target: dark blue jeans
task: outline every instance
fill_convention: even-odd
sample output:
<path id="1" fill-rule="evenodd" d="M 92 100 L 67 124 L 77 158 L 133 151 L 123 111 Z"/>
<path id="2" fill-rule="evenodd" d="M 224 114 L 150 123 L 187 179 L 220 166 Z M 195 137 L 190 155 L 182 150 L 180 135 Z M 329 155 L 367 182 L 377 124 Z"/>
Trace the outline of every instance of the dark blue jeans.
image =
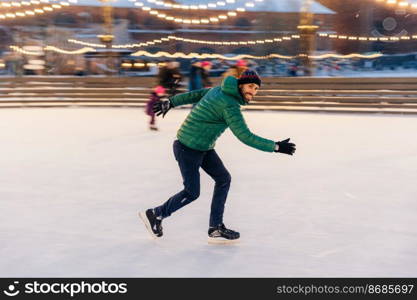
<path id="1" fill-rule="evenodd" d="M 174 154 L 180 168 L 183 179 L 184 189 L 170 198 L 162 205 L 155 208 L 156 215 L 165 218 L 169 216 L 175 211 L 197 199 L 200 194 L 200 175 L 199 171 L 200 167 L 209 175 L 214 179 L 215 183 L 214 192 L 211 205 L 211 209 L 209 225 L 214 226 L 223 223 L 223 218 L 224 208 L 231 181 L 231 177 L 215 150 L 203 151 L 194 150 L 184 145 L 177 140 L 173 144 Z"/>

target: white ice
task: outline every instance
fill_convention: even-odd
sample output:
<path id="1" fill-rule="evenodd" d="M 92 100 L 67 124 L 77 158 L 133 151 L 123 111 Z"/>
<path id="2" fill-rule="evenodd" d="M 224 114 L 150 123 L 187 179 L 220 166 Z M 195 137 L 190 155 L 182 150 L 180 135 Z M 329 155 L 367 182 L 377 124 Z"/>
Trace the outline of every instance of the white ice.
<path id="1" fill-rule="evenodd" d="M 262 152 L 245 146 L 228 131 L 218 140 L 216 149 L 232 176 L 232 184 L 225 212 L 225 225 L 241 232 L 241 242 L 236 245 L 210 245 L 206 243 L 209 212 L 213 181 L 202 171 L 201 198 L 164 220 L 164 237 L 157 241 L 150 239 L 136 212 L 160 204 L 182 188 L 182 180 L 172 152 L 172 145 L 177 129 L 189 110 L 174 110 L 158 121 L 160 132 L 147 131 L 147 118 L 142 109 L 53 108 L 47 109 L 0 109 L 0 277 L 362 277 L 417 277 L 417 271 L 417 138 L 417 117 L 396 115 L 331 114 L 282 112 L 244 112 L 249 127 L 257 134 L 275 140 L 291 137 L 297 145 L 296 155 L 292 157 L 280 154 Z"/>

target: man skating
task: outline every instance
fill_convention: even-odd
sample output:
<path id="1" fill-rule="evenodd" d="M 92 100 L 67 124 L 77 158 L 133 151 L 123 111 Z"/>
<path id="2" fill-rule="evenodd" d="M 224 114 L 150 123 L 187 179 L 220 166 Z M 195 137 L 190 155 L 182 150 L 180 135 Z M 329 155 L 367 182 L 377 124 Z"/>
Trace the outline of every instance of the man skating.
<path id="1" fill-rule="evenodd" d="M 177 139 L 173 145 L 174 155 L 179 165 L 183 179 L 184 189 L 167 200 L 164 204 L 140 213 L 141 217 L 152 236 L 159 237 L 163 236 L 162 225 L 162 220 L 177 210 L 197 199 L 200 193 L 200 178 L 199 169 L 201 168 L 215 180 L 215 186 L 211 206 L 208 234 L 210 242 L 230 242 L 237 241 L 241 235 L 237 232 L 226 228 L 223 222 L 224 207 L 232 178 L 214 149 L 216 139 L 229 127 L 238 139 L 249 146 L 267 152 L 278 152 L 293 155 L 295 151 L 295 144 L 289 142 L 289 139 L 277 142 L 260 137 L 252 133 L 247 126 L 240 109 L 240 105 L 246 105 L 253 99 L 261 85 L 261 81 L 257 73 L 251 70 L 247 70 L 237 79 L 232 76 L 226 77 L 220 86 L 212 88 L 203 89 L 177 95 L 165 101 L 158 101 L 154 106 L 155 114 L 164 116 L 173 107 L 188 104 L 196 104 L 183 123 L 177 134 Z"/>

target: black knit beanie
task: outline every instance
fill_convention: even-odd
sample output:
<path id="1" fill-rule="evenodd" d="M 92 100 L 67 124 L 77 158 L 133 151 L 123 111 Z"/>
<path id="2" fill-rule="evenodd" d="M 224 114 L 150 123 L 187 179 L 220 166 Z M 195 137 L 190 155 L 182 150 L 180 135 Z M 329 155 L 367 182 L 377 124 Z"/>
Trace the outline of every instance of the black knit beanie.
<path id="1" fill-rule="evenodd" d="M 260 88 L 261 84 L 261 80 L 259 76 L 256 71 L 251 70 L 247 69 L 249 70 L 245 70 L 238 79 L 238 83 L 239 85 L 241 84 L 254 83 L 258 85 Z"/>

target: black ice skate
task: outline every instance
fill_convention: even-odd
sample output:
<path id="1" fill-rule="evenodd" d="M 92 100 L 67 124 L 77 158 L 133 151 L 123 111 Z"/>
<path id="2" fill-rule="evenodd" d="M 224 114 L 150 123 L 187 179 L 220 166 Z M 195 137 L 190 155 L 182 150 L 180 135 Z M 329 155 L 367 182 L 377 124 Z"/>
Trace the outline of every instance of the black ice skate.
<path id="1" fill-rule="evenodd" d="M 162 219 L 158 218 L 155 214 L 153 209 L 149 209 L 145 211 L 147 212 L 139 212 L 140 217 L 144 223 L 147 229 L 153 238 L 157 237 L 161 237 L 163 234 L 162 227 L 161 222 L 162 224 Z"/>
<path id="2" fill-rule="evenodd" d="M 240 233 L 226 228 L 224 224 L 221 224 L 215 227 L 210 227 L 208 231 L 208 242 L 210 243 L 221 244 L 234 243 L 238 241 L 240 237 Z"/>

